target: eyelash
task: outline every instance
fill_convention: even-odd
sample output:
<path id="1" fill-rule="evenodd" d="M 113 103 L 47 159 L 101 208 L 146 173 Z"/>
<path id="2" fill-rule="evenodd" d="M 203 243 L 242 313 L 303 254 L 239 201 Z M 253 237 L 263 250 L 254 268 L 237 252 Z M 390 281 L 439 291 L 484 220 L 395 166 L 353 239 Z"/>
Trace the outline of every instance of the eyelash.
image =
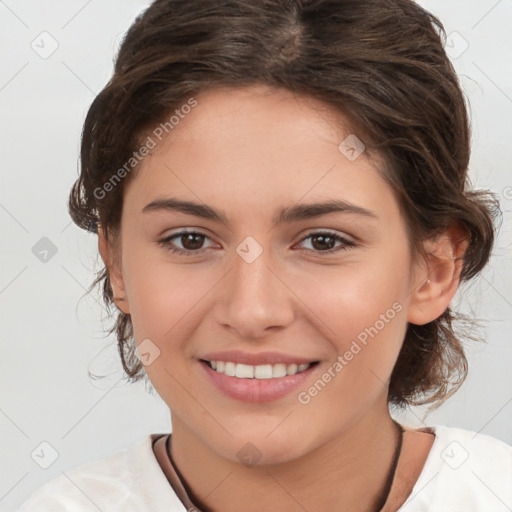
<path id="1" fill-rule="evenodd" d="M 189 234 L 200 235 L 206 238 L 210 238 L 203 233 L 195 231 L 180 231 L 159 241 L 158 243 L 171 253 L 187 256 L 194 256 L 200 254 L 208 248 L 204 248 L 196 250 L 187 250 L 171 247 L 171 240 Z M 339 241 L 343 243 L 343 245 L 337 248 L 324 251 L 313 251 L 314 253 L 321 254 L 332 254 L 341 251 L 348 250 L 356 246 L 357 244 L 335 233 L 327 231 L 318 231 L 316 232 L 310 233 L 299 241 L 299 244 L 315 236 L 326 235 L 335 239 L 335 241 Z M 302 249 L 309 252 L 311 249 Z"/>

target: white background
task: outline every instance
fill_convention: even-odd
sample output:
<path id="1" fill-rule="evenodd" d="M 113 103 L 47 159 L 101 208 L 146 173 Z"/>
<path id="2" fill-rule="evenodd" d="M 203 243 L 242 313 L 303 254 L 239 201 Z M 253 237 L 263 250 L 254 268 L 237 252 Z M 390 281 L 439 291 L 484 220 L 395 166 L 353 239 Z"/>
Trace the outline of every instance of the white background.
<path id="1" fill-rule="evenodd" d="M 67 209 L 68 192 L 77 177 L 80 131 L 89 104 L 111 76 L 114 56 L 122 35 L 148 0 L 72 0 L 68 1 L 0 0 L 0 170 L 1 176 L 0 199 L 0 319 L 2 356 L 0 360 L 0 428 L 1 434 L 0 511 L 13 511 L 34 490 L 68 469 L 130 446 L 150 433 L 170 431 L 169 411 L 160 397 L 148 393 L 142 384 L 128 386 L 123 381 L 114 338 L 104 339 L 101 319 L 105 316 L 97 292 L 81 299 L 99 266 L 95 237 L 72 225 Z M 473 148 L 470 172 L 475 186 L 499 193 L 505 220 L 490 264 L 474 284 L 459 291 L 454 303 L 483 321 L 481 331 L 488 343 L 468 345 L 470 375 L 458 393 L 436 412 L 425 418 L 417 408 L 401 419 L 410 425 L 445 424 L 488 434 L 512 444 L 512 270 L 512 236 L 511 232 L 512 182 L 510 150 L 512 138 L 512 0 L 424 0 L 419 3 L 440 17 L 453 44 L 453 60 L 471 104 Z M 30 455 L 45 440 L 60 454 L 48 469 L 41 468 Z M 33 254 L 32 247 L 45 236 L 57 247 L 57 253 L 44 264 Z M 52 40 L 40 32 L 47 31 L 59 46 L 49 58 L 43 58 L 31 47 L 32 41 L 51 50 Z M 90 382 L 87 370 L 112 374 L 102 381 Z"/>

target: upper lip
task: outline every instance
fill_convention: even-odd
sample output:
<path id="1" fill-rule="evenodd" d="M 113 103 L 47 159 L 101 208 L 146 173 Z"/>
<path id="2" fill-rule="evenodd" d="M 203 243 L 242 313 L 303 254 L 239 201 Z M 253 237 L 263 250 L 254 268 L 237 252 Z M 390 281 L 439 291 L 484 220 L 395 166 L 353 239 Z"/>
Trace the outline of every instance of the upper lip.
<path id="1" fill-rule="evenodd" d="M 269 351 L 255 353 L 240 351 L 221 351 L 217 352 L 211 352 L 203 355 L 200 359 L 211 361 L 217 361 L 232 362 L 236 364 L 246 364 L 255 366 L 269 364 L 273 365 L 276 364 L 306 364 L 318 361 L 316 360 L 277 352 Z"/>

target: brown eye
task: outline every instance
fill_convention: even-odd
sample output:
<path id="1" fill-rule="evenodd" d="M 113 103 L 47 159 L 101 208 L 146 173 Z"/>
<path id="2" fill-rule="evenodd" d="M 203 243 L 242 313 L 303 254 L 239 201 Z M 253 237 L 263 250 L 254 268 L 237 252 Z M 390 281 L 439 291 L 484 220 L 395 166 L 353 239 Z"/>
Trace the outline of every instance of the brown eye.
<path id="1" fill-rule="evenodd" d="M 180 235 L 180 239 L 183 245 L 186 250 L 199 250 L 204 242 L 204 236 L 198 233 L 188 233 L 183 235 Z"/>
<path id="2" fill-rule="evenodd" d="M 331 250 L 334 246 L 336 240 L 333 236 L 329 235 L 320 234 L 311 236 L 312 245 L 315 249 L 324 250 L 324 249 Z"/>
<path id="3" fill-rule="evenodd" d="M 310 234 L 300 241 L 303 242 L 310 239 L 313 252 L 326 253 L 330 253 L 337 252 L 341 250 L 346 250 L 356 245 L 355 243 L 340 236 L 334 233 L 328 232 L 316 232 Z M 336 242 L 341 242 L 341 245 L 336 248 L 334 246 Z"/>
<path id="4" fill-rule="evenodd" d="M 158 243 L 172 253 L 187 255 L 195 255 L 201 253 L 205 248 L 203 247 L 204 241 L 209 238 L 206 235 L 199 232 L 191 231 L 181 231 L 165 238 Z M 175 247 L 173 240 L 177 239 L 181 244 L 183 248 Z"/>

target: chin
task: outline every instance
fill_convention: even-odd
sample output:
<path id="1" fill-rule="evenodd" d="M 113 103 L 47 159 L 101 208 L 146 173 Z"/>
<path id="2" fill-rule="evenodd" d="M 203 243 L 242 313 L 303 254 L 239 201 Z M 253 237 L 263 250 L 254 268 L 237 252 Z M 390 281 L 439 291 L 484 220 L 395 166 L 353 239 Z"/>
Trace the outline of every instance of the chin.
<path id="1" fill-rule="evenodd" d="M 250 429 L 243 431 L 238 435 L 233 434 L 234 438 L 228 437 L 227 435 L 213 443 L 211 437 L 205 439 L 205 443 L 220 456 L 232 462 L 250 467 L 261 467 L 287 463 L 297 459 L 307 454 L 310 448 L 314 449 L 313 445 L 305 441 L 303 436 L 292 435 L 284 428 L 278 433 L 279 426 L 274 432 L 270 429 Z"/>

